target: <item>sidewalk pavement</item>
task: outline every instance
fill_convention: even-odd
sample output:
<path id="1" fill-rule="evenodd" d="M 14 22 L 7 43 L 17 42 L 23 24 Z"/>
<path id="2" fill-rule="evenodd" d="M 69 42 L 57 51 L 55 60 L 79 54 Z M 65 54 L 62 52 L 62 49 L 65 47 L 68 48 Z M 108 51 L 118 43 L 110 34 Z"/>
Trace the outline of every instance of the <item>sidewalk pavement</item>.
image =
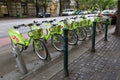
<path id="1" fill-rule="evenodd" d="M 90 51 L 90 49 L 83 54 L 78 58 L 68 65 L 69 67 L 69 76 L 67 77 L 64 76 L 64 71 L 62 70 L 53 76 L 50 80 L 120 80 L 120 37 L 112 35 L 109 35 L 108 37 L 108 41 L 106 42 L 105 43 L 104 39 L 100 40 L 96 45 L 96 51 L 95 53 Z"/>

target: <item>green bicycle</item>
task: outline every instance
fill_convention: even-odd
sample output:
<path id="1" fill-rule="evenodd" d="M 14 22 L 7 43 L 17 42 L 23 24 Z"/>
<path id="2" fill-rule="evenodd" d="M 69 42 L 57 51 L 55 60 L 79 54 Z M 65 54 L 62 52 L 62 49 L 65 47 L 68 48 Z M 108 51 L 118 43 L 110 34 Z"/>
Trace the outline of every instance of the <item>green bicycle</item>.
<path id="1" fill-rule="evenodd" d="M 30 44 L 31 40 L 33 43 L 33 48 L 35 53 L 40 59 L 45 60 L 48 58 L 48 51 L 45 44 L 44 43 L 40 38 L 42 36 L 43 32 L 43 30 L 41 28 L 37 29 L 33 29 L 32 31 L 32 26 L 34 25 L 31 24 L 27 25 L 27 27 L 28 25 L 31 29 L 28 33 L 28 35 L 29 37 L 25 40 L 21 33 L 17 30 L 15 30 L 23 26 L 26 27 L 26 26 L 25 24 L 21 24 L 23 25 L 14 26 L 14 28 L 8 30 L 9 35 L 11 40 L 12 48 L 13 49 L 15 49 L 15 47 L 18 47 L 20 52 L 22 52 L 22 51 L 27 49 Z"/>
<path id="2" fill-rule="evenodd" d="M 98 17 L 94 20 L 97 22 L 96 25 L 96 30 L 97 32 L 101 32 L 104 31 L 105 26 L 104 22 L 105 22 L 103 18 L 99 17 Z"/>
<path id="3" fill-rule="evenodd" d="M 46 23 L 45 28 L 46 26 L 46 33 L 48 34 L 44 34 L 42 37 L 42 38 L 45 42 L 49 40 L 51 37 L 51 43 L 54 48 L 59 51 L 63 51 L 63 36 L 62 38 L 61 34 L 58 33 L 57 28 L 58 28 L 57 24 L 52 24 L 53 21 L 56 21 L 54 20 L 50 20 L 52 21 L 44 21 L 41 23 Z M 39 26 L 40 26 L 38 22 L 36 25 Z"/>
<path id="4" fill-rule="evenodd" d="M 78 35 L 78 40 L 80 41 L 84 41 L 86 39 L 87 35 L 87 34 L 86 30 L 82 27 L 81 23 L 83 19 L 83 18 L 74 17 L 70 18 L 73 19 L 72 26 L 73 26 L 75 30 L 77 35 Z"/>
<path id="5" fill-rule="evenodd" d="M 68 31 L 68 44 L 72 45 L 76 45 L 78 41 L 78 37 L 74 29 L 73 27 L 72 29 L 71 22 L 69 25 L 68 19 L 65 19 L 58 22 L 58 24 L 59 27 L 58 28 L 59 32 L 58 30 L 59 34 L 63 35 L 63 30 L 61 29 L 66 28 L 70 29 Z"/>

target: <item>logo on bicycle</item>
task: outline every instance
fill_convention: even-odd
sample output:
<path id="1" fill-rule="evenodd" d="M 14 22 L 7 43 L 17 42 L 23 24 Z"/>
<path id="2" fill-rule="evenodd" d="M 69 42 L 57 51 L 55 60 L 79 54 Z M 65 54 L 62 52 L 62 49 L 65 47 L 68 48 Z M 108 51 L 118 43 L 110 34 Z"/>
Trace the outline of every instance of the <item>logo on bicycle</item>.
<path id="1" fill-rule="evenodd" d="M 17 42 L 19 42 L 19 39 L 14 35 L 10 37 Z"/>

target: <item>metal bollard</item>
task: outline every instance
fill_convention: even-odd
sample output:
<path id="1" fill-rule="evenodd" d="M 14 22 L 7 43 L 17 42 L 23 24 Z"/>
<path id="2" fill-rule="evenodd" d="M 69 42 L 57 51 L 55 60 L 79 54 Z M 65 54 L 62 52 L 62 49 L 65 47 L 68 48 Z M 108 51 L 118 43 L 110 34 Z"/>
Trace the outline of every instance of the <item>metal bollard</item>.
<path id="1" fill-rule="evenodd" d="M 64 47 L 63 45 L 64 49 L 63 47 L 64 55 L 64 68 L 65 76 L 69 76 L 68 69 L 68 29 L 66 28 L 63 29 L 64 37 Z"/>
<path id="2" fill-rule="evenodd" d="M 14 50 L 13 48 L 13 53 L 16 59 L 16 62 L 19 69 L 22 74 L 26 74 L 28 72 L 23 59 L 21 54 L 18 48 L 16 46 Z"/>
<path id="3" fill-rule="evenodd" d="M 96 30 L 96 21 L 93 22 L 92 33 L 92 50 L 90 51 L 95 52 L 95 42 Z"/>
<path id="4" fill-rule="evenodd" d="M 105 37 L 104 41 L 107 41 L 107 35 L 108 31 L 109 19 L 106 19 L 105 31 Z"/>

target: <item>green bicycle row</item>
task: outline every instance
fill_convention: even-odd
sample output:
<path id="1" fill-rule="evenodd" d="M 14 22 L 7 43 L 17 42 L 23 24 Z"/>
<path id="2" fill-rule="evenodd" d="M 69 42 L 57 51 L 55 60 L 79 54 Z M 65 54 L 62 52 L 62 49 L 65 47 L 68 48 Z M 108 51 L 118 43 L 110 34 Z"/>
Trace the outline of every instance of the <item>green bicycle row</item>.
<path id="1" fill-rule="evenodd" d="M 92 35 L 92 29 L 93 21 L 89 19 L 84 18 L 86 17 L 82 17 L 74 16 L 76 17 L 66 18 L 62 20 L 58 21 L 55 19 L 48 21 L 47 20 L 45 21 L 40 22 L 36 21 L 33 21 L 33 23 L 27 24 L 23 24 L 15 26 L 12 28 L 8 30 L 9 35 L 11 40 L 12 48 L 14 51 L 16 48 L 16 47 L 18 48 L 21 53 L 22 53 L 22 51 L 27 49 L 32 41 L 33 49 L 35 53 L 40 59 L 45 60 L 48 58 L 49 53 L 47 47 L 45 43 L 49 40 L 51 41 L 51 45 L 57 50 L 59 51 L 63 51 L 63 28 L 67 28 L 68 30 L 68 44 L 71 45 L 76 45 L 78 41 L 85 41 L 87 37 Z M 98 17 L 93 20 L 97 22 L 96 27 L 96 31 L 100 32 L 104 31 L 105 23 L 105 19 L 100 17 Z M 25 39 L 24 38 L 21 33 L 20 33 L 18 29 L 24 27 L 29 27 L 30 31 L 28 31 L 28 37 L 29 38 Z M 40 26 L 43 24 L 45 29 L 44 29 Z"/>

